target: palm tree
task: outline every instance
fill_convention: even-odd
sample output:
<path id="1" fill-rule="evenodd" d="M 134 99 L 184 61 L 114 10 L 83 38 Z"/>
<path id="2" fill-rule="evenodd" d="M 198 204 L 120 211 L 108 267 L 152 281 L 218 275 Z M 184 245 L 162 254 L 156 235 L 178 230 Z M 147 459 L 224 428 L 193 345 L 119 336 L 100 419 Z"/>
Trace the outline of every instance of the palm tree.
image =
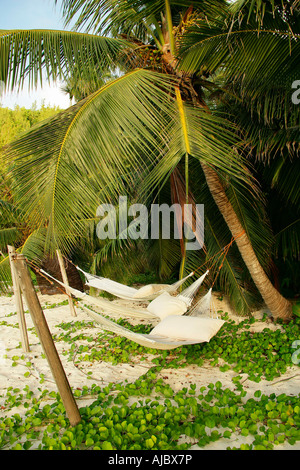
<path id="1" fill-rule="evenodd" d="M 227 95 L 225 99 L 231 98 L 231 104 L 239 105 L 239 112 L 235 115 L 237 120 L 243 113 L 243 107 L 251 114 L 252 120 L 246 124 L 252 134 L 256 131 L 253 121 L 253 113 L 258 119 L 260 128 L 259 139 L 252 135 L 250 140 L 252 151 L 255 145 L 260 148 L 256 149 L 256 158 L 271 159 L 274 146 L 278 153 L 285 151 L 290 157 L 299 155 L 299 110 L 292 107 L 290 96 L 284 84 L 291 86 L 297 62 L 299 65 L 299 51 L 293 44 L 299 42 L 299 2 L 274 2 L 272 9 L 264 3 L 257 2 L 256 11 L 252 11 L 254 2 L 240 1 L 232 5 L 232 18 L 215 23 L 212 27 L 205 25 L 201 21 L 189 30 L 191 34 L 186 36 L 186 53 L 181 66 L 186 70 L 195 72 L 204 63 L 210 73 L 222 66 L 223 86 L 227 88 Z M 279 297 L 261 267 L 245 235 L 236 241 L 243 258 L 255 282 L 265 301 L 278 316 L 289 317 L 290 304 L 279 294 Z M 216 175 L 210 168 L 203 168 L 209 188 L 232 233 L 237 233 L 243 227 L 231 207 L 225 192 Z M 247 61 L 248 69 L 242 66 L 240 58 Z M 252 35 L 258 28 L 260 36 Z M 284 43 L 289 43 L 290 51 L 285 48 Z M 229 22 L 231 37 L 227 35 Z M 219 54 L 213 54 L 217 45 Z M 263 125 L 266 135 L 261 134 Z"/>
<path id="2" fill-rule="evenodd" d="M 77 15 L 76 29 L 86 26 L 86 32 L 34 31 L 2 31 L 0 78 L 12 87 L 23 85 L 24 77 L 28 76 L 31 84 L 36 84 L 43 68 L 53 77 L 63 77 L 76 69 L 83 77 L 88 77 L 95 60 L 102 71 L 119 66 L 124 73 L 58 116 L 38 126 L 7 149 L 7 162 L 14 162 L 11 174 L 16 202 L 36 230 L 47 229 L 46 242 L 69 250 L 95 222 L 96 209 L 100 202 L 117 201 L 119 194 L 133 194 L 135 188 L 146 198 L 164 184 L 182 162 L 187 196 L 189 191 L 189 167 L 194 160 L 199 162 L 209 190 L 233 237 L 255 284 L 274 317 L 291 318 L 291 305 L 272 285 L 251 244 L 252 233 L 238 216 L 228 192 L 233 182 L 246 188 L 252 200 L 260 193 L 245 155 L 250 142 L 243 139 L 242 128 L 219 113 L 216 99 L 207 98 L 207 91 L 213 90 L 244 104 L 251 98 L 251 106 L 264 106 L 266 122 L 286 90 L 292 67 L 299 58 L 299 12 L 296 1 L 283 13 L 275 2 L 271 18 L 263 2 L 257 2 L 257 9 L 252 9 L 255 2 L 237 1 L 232 6 L 221 0 L 187 2 L 166 0 L 148 1 L 130 0 L 124 1 L 96 0 L 78 3 L 73 0 L 63 0 L 66 25 Z M 276 95 L 277 101 L 269 99 L 275 88 L 272 80 L 279 71 L 282 81 L 280 91 Z M 262 71 L 262 80 L 252 80 L 257 71 L 256 57 Z M 263 60 L 270 47 L 273 52 L 270 72 L 270 60 Z M 286 98 L 282 119 L 289 114 L 290 107 Z"/>

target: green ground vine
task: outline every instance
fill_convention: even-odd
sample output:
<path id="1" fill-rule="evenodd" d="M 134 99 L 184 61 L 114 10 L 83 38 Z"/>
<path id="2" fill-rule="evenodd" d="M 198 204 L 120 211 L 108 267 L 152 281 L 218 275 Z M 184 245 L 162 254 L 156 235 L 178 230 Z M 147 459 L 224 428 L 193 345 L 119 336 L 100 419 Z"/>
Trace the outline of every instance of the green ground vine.
<path id="1" fill-rule="evenodd" d="M 151 363 L 148 372 L 132 383 L 111 383 L 103 388 L 96 384 L 72 390 L 79 405 L 82 422 L 75 427 L 71 427 L 58 393 L 40 388 L 34 392 L 27 386 L 22 389 L 9 387 L 1 397 L 0 449 L 26 450 L 31 449 L 53 450 L 78 449 L 111 450 L 187 450 L 194 446 L 202 448 L 221 439 L 228 440 L 228 448 L 235 449 L 230 440 L 234 435 L 244 439 L 239 449 L 271 450 L 278 445 L 286 443 L 293 445 L 300 440 L 300 396 L 264 394 L 258 389 L 250 399 L 243 386 L 241 373 L 251 381 L 259 382 L 263 379 L 271 381 L 285 373 L 290 366 L 295 365 L 292 361 L 293 345 L 300 337 L 300 317 L 295 317 L 289 325 L 277 321 L 277 329 L 271 329 L 265 316 L 266 327 L 261 331 L 251 332 L 256 320 L 252 318 L 236 323 L 224 315 L 226 322 L 220 331 L 209 343 L 178 348 L 170 351 L 150 350 L 118 336 L 100 331 L 93 322 L 80 321 L 62 322 L 58 325 L 60 331 L 54 337 L 56 343 L 65 342 L 69 347 L 62 352 L 78 366 L 87 361 L 94 363 L 101 361 L 119 364 L 144 360 Z M 220 381 L 198 388 L 194 383 L 176 392 L 160 375 L 162 370 L 180 368 L 193 364 L 200 367 L 205 363 L 224 371 L 234 371 L 233 390 L 224 387 Z M 34 372 L 32 364 L 21 355 L 11 357 L 12 365 L 22 361 L 29 371 L 24 374 L 25 379 Z M 128 321 L 118 320 L 120 324 L 140 333 L 149 333 L 151 325 L 132 326 Z M 88 400 L 89 404 L 81 407 L 82 400 Z M 2 321 L 3 327 L 15 326 Z"/>

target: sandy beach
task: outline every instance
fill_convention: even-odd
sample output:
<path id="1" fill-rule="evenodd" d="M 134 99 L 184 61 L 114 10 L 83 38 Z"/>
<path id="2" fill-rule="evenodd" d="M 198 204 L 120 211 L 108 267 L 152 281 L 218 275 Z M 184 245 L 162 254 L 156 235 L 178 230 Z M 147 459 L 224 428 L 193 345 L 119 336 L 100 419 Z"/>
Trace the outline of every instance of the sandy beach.
<path id="1" fill-rule="evenodd" d="M 20 346 L 20 332 L 16 325 L 17 319 L 14 296 L 0 296 L 0 414 L 2 418 L 17 413 L 21 416 L 27 411 L 22 405 L 8 409 L 5 405 L 5 399 L 8 390 L 28 388 L 38 395 L 45 388 L 49 391 L 58 391 L 35 331 L 29 313 L 25 314 L 30 346 L 30 352 L 25 354 Z M 116 365 L 102 361 L 81 361 L 69 360 L 69 353 L 72 343 L 64 341 L 54 341 L 70 384 L 73 390 L 89 387 L 94 384 L 104 387 L 111 383 L 133 383 L 153 366 L 150 356 L 138 361 L 135 356 L 133 361 Z M 160 375 L 166 384 L 170 385 L 176 393 L 183 388 L 195 384 L 197 390 L 220 381 L 225 389 L 235 390 L 236 386 L 232 379 L 237 375 L 232 369 L 222 373 L 219 367 L 214 367 L 207 361 L 201 367 L 189 364 L 182 368 L 175 369 L 167 368 L 160 371 Z M 72 317 L 64 295 L 47 296 L 38 294 L 49 328 L 54 339 L 59 337 L 63 330 L 59 325 L 63 323 L 86 322 L 78 331 L 95 337 L 101 333 L 99 326 L 90 324 L 91 318 L 81 308 L 76 308 L 77 317 Z M 249 380 L 247 374 L 242 375 L 241 382 L 247 394 L 244 400 L 254 397 L 255 392 L 259 390 L 266 395 L 274 394 L 279 395 L 299 396 L 300 388 L 300 370 L 297 364 L 287 370 L 285 374 L 270 381 L 262 379 L 258 384 Z M 195 443 L 190 450 L 223 450 L 229 447 L 238 447 L 242 444 L 251 443 L 251 437 L 242 435 L 237 432 L 232 432 L 230 439 L 221 438 L 201 448 Z M 275 324 L 258 321 L 266 310 L 255 313 L 256 321 L 250 328 L 254 333 L 261 331 L 265 328 L 275 329 L 281 327 Z M 216 300 L 218 309 L 229 313 L 229 317 L 237 323 L 244 319 L 233 314 L 226 300 Z M 274 446 L 274 450 L 300 450 L 300 443 L 298 440 L 293 446 L 286 442 Z M 78 401 L 79 408 L 96 399 L 93 397 Z M 82 344 L 87 344 L 86 339 L 77 339 L 76 347 Z M 117 301 L 125 306 L 127 301 Z"/>

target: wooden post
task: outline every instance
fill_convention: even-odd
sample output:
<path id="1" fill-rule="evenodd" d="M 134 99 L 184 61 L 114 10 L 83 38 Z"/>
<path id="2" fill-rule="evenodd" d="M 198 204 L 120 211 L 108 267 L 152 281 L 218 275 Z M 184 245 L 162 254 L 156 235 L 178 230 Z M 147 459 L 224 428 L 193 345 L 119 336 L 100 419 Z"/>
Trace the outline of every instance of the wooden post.
<path id="1" fill-rule="evenodd" d="M 60 251 L 61 250 L 58 250 L 56 251 L 59 263 L 62 276 L 63 282 L 65 285 L 69 286 L 68 278 L 67 275 L 63 259 L 62 255 Z M 68 299 L 69 304 L 71 313 L 71 315 L 75 317 L 77 316 L 73 301 L 71 295 L 70 290 L 69 292 L 68 288 L 65 288 Z"/>
<path id="2" fill-rule="evenodd" d="M 16 274 L 14 265 L 13 260 L 16 254 L 14 247 L 8 245 L 8 249 L 11 271 L 13 285 L 14 297 L 16 307 L 19 326 L 20 331 L 22 348 L 25 353 L 30 352 L 30 349 L 26 324 L 23 302 L 22 299 L 20 286 Z"/>
<path id="3" fill-rule="evenodd" d="M 81 417 L 67 378 L 58 354 L 37 295 L 33 285 L 32 280 L 26 263 L 25 256 L 17 254 L 14 258 L 13 262 L 18 280 L 23 294 L 30 312 L 36 331 L 41 343 L 53 376 L 68 416 L 71 426 L 75 426 L 81 421 Z"/>

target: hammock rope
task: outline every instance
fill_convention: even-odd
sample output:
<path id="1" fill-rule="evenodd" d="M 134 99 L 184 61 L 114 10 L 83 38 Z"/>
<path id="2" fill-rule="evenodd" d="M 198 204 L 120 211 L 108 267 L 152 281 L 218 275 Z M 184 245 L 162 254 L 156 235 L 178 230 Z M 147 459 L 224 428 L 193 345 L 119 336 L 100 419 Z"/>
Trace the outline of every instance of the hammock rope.
<path id="1" fill-rule="evenodd" d="M 213 267 L 216 264 L 219 259 L 221 259 L 223 253 L 224 253 L 223 260 L 218 270 L 220 271 L 223 266 L 226 257 L 229 251 L 229 250 L 235 241 L 246 233 L 246 231 L 242 230 L 239 234 L 232 238 L 230 242 L 215 254 L 211 256 L 211 257 L 193 271 L 195 274 L 199 271 L 205 266 L 214 258 L 216 258 L 215 260 L 209 268 L 211 272 Z M 216 257 L 219 255 L 218 259 Z"/>

